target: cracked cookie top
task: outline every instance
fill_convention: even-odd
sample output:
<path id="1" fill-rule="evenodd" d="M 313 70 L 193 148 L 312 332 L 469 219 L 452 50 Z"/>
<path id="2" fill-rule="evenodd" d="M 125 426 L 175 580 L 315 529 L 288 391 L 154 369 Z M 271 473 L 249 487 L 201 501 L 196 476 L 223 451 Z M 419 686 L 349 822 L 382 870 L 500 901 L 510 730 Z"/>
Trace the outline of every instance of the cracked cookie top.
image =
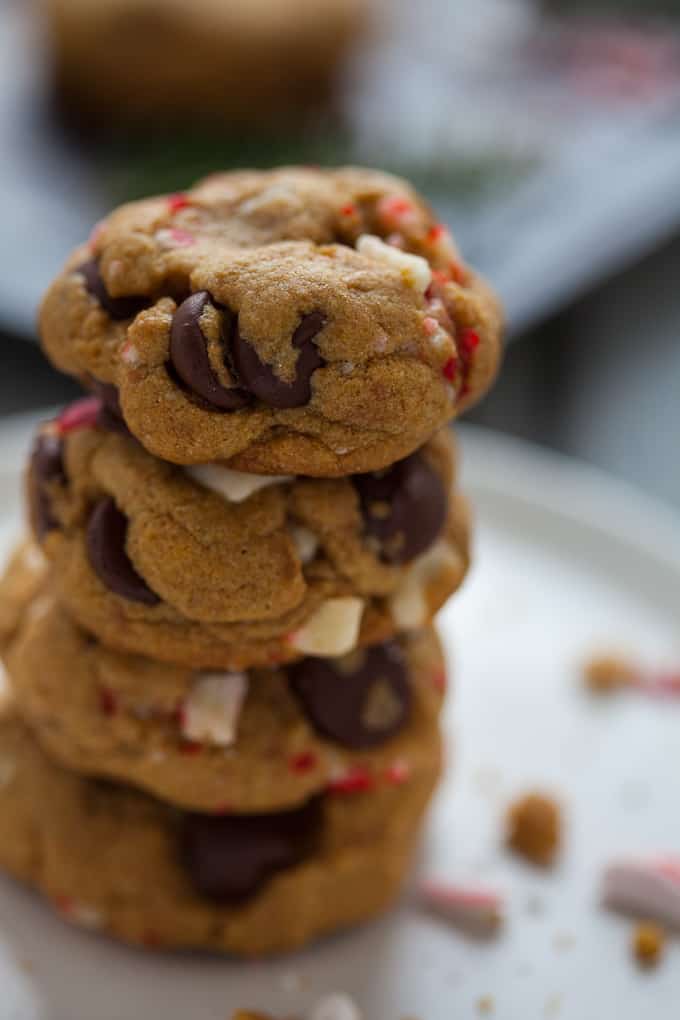
<path id="1" fill-rule="evenodd" d="M 150 199 L 121 207 L 96 228 L 90 242 L 74 253 L 44 299 L 39 323 L 45 350 L 57 367 L 76 376 L 106 400 L 109 409 L 151 453 L 180 465 L 219 461 L 246 472 L 332 476 L 383 469 L 423 444 L 434 431 L 478 399 L 493 379 L 500 356 L 501 319 L 497 302 L 487 286 L 462 261 L 450 234 L 406 182 L 372 170 L 286 168 L 267 172 L 247 171 L 214 175 L 184 194 Z"/>

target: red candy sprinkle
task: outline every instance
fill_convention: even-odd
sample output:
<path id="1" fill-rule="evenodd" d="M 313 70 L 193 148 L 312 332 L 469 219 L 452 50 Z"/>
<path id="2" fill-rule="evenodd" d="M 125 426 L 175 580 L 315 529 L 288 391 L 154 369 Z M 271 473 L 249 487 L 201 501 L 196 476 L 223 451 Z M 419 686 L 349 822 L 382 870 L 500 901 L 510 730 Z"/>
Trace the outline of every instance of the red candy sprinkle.
<path id="1" fill-rule="evenodd" d="M 170 213 L 175 213 L 187 207 L 191 204 L 185 193 L 176 193 L 168 197 L 168 205 Z"/>
<path id="2" fill-rule="evenodd" d="M 110 717 L 116 715 L 118 708 L 118 702 L 114 692 L 109 688 L 100 686 L 98 694 L 99 706 L 103 715 Z"/>
<path id="3" fill-rule="evenodd" d="M 385 770 L 385 780 L 392 785 L 402 785 L 409 780 L 411 773 L 411 769 L 407 762 L 403 761 L 395 761 Z"/>
<path id="4" fill-rule="evenodd" d="M 452 355 L 446 362 L 443 367 L 442 372 L 446 379 L 452 382 L 455 380 L 458 369 L 458 362 L 456 357 Z"/>
<path id="5" fill-rule="evenodd" d="M 409 215 L 414 211 L 413 204 L 408 200 L 399 196 L 386 196 L 378 202 L 378 214 L 385 218 L 392 219 L 399 219 Z"/>
<path id="6" fill-rule="evenodd" d="M 358 209 L 355 204 L 350 202 L 346 204 L 342 207 L 340 211 L 343 216 L 350 217 L 354 216 L 358 213 Z"/>
<path id="7" fill-rule="evenodd" d="M 475 349 L 479 346 L 480 338 L 477 332 L 469 328 L 467 328 L 462 330 L 458 338 L 458 345 L 465 356 L 469 357 Z"/>
<path id="8" fill-rule="evenodd" d="M 447 233 L 447 228 L 442 224 L 437 224 L 429 229 L 427 233 L 427 240 L 432 243 L 434 243 L 442 239 Z"/>
<path id="9" fill-rule="evenodd" d="M 464 285 L 467 281 L 467 274 L 465 269 L 458 262 L 452 261 L 449 266 L 451 277 L 454 281 L 460 285 Z"/>
<path id="10" fill-rule="evenodd" d="M 289 766 L 292 771 L 300 774 L 308 772 L 314 769 L 318 762 L 317 755 L 311 751 L 305 751 L 292 756 L 289 760 Z"/>
<path id="11" fill-rule="evenodd" d="M 328 785 L 329 792 L 340 794 L 350 794 L 369 791 L 375 786 L 374 778 L 366 768 L 361 766 L 357 766 L 339 775 L 331 780 Z"/>
<path id="12" fill-rule="evenodd" d="M 64 409 L 58 417 L 56 423 L 59 434 L 64 435 L 72 431 L 83 428 L 97 427 L 98 417 L 102 407 L 101 401 L 96 397 L 86 397 L 75 402 Z"/>
<path id="13" fill-rule="evenodd" d="M 423 319 L 423 326 L 425 333 L 429 336 L 433 336 L 437 331 L 439 324 L 437 320 L 434 317 L 428 316 Z"/>
<path id="14" fill-rule="evenodd" d="M 438 269 L 433 269 L 432 274 L 433 280 L 440 285 L 444 285 L 451 282 L 451 278 L 449 274 L 442 270 Z"/>

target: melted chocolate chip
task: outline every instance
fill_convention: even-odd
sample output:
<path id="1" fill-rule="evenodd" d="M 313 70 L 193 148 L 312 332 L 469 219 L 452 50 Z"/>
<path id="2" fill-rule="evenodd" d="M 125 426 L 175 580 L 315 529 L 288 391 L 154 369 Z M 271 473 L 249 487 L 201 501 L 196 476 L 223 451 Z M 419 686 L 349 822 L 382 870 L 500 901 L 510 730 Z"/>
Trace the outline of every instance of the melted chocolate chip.
<path id="1" fill-rule="evenodd" d="M 288 384 L 278 376 L 269 365 L 261 361 L 254 347 L 240 335 L 236 326 L 232 339 L 232 355 L 237 372 L 243 384 L 260 400 L 269 406 L 282 409 L 298 407 L 309 403 L 311 396 L 311 380 L 313 373 L 325 363 L 313 341 L 326 322 L 320 312 L 314 312 L 303 317 L 292 338 L 293 347 L 299 350 L 295 368 L 295 380 Z"/>
<path id="2" fill-rule="evenodd" d="M 387 562 L 397 564 L 409 562 L 429 548 L 441 532 L 447 517 L 447 495 L 441 478 L 421 453 L 417 452 L 383 472 L 353 476 L 352 481 L 358 491 L 367 532 L 380 542 L 381 557 Z"/>
<path id="3" fill-rule="evenodd" d="M 86 542 L 89 561 L 94 571 L 106 587 L 114 593 L 126 599 L 151 606 L 156 605 L 160 600 L 136 571 L 126 552 L 125 545 L 128 523 L 124 514 L 120 512 L 112 498 L 105 498 L 97 504 L 91 514 L 87 528 Z"/>
<path id="4" fill-rule="evenodd" d="M 63 461 L 63 444 L 60 437 L 44 431 L 38 435 L 34 444 L 30 462 L 29 483 L 30 515 L 33 528 L 40 542 L 48 532 L 59 527 L 59 523 L 53 512 L 49 489 L 53 483 L 66 483 L 66 478 Z"/>
<path id="5" fill-rule="evenodd" d="M 183 864 L 194 887 L 202 895 L 218 902 L 236 903 L 251 897 L 278 871 L 293 867 L 313 853 L 318 842 L 322 820 L 321 800 L 317 797 L 296 810 L 269 814 L 211 816 L 204 814 L 186 814 L 182 828 L 180 846 Z"/>
<path id="6" fill-rule="evenodd" d="M 86 288 L 113 320 L 122 320 L 132 318 L 150 304 L 148 298 L 136 296 L 111 297 L 107 291 L 96 260 L 92 259 L 79 266 L 77 272 L 84 277 Z"/>
<path id="7" fill-rule="evenodd" d="M 193 393 L 200 397 L 212 407 L 227 411 L 239 410 L 251 402 L 251 396 L 239 387 L 229 388 L 222 386 L 210 363 L 207 346 L 207 340 L 201 328 L 200 320 L 207 306 L 212 303 L 209 292 L 203 291 L 192 294 L 178 308 L 173 318 L 170 340 L 170 363 L 178 379 Z M 221 343 L 226 353 L 227 340 L 223 333 Z"/>
<path id="8" fill-rule="evenodd" d="M 89 389 L 102 401 L 102 406 L 97 416 L 97 426 L 104 430 L 121 434 L 129 437 L 131 434 L 124 420 L 117 387 L 113 384 L 105 383 L 91 376 L 88 381 Z"/>
<path id="9" fill-rule="evenodd" d="M 309 720 L 318 732 L 343 746 L 355 749 L 369 748 L 383 743 L 399 731 L 408 718 L 411 705 L 411 690 L 407 665 L 399 645 L 392 642 L 365 649 L 337 662 L 331 659 L 315 658 L 304 659 L 290 667 L 288 673 L 290 686 Z"/>

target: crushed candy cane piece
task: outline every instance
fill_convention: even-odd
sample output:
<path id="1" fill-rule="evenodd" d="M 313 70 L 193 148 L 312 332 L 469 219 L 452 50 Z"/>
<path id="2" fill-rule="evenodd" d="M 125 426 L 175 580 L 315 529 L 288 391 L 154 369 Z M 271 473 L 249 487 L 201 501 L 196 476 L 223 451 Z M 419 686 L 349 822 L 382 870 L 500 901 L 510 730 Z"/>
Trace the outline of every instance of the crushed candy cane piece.
<path id="1" fill-rule="evenodd" d="M 602 901 L 607 908 L 635 915 L 680 928 L 680 857 L 658 855 L 650 858 L 626 858 L 610 863 L 605 871 L 602 882 Z"/>
<path id="2" fill-rule="evenodd" d="M 592 656 L 583 666 L 583 680 L 588 689 L 596 694 L 610 694 L 623 690 L 633 690 L 651 697 L 670 698 L 680 696 L 680 673 L 673 670 L 653 672 L 645 670 L 620 653 L 603 652 Z"/>
<path id="3" fill-rule="evenodd" d="M 381 198 L 377 204 L 376 210 L 379 217 L 386 225 L 395 227 L 406 226 L 416 223 L 418 216 L 417 210 L 409 199 L 398 195 L 389 195 Z"/>
<path id="4" fill-rule="evenodd" d="M 420 256 L 404 252 L 386 243 L 377 236 L 365 234 L 359 237 L 356 246 L 357 251 L 368 258 L 373 259 L 399 271 L 405 284 L 415 290 L 424 295 L 430 286 L 432 279 L 432 272 L 427 260 Z"/>
<path id="5" fill-rule="evenodd" d="M 188 196 L 184 193 L 179 192 L 168 196 L 167 202 L 170 213 L 175 213 L 191 205 Z"/>
<path id="6" fill-rule="evenodd" d="M 92 929 L 103 927 L 103 916 L 99 910 L 86 904 L 77 901 L 70 897 L 56 893 L 52 898 L 52 902 L 59 913 L 68 920 L 75 924 Z"/>
<path id="7" fill-rule="evenodd" d="M 309 1014 L 309 1020 L 361 1020 L 361 1014 L 355 1002 L 347 995 L 343 993 L 333 993 L 322 997 L 312 1008 Z"/>
<path id="8" fill-rule="evenodd" d="M 411 768 L 408 762 L 400 758 L 389 765 L 385 771 L 385 779 L 388 784 L 397 786 L 402 785 L 410 779 L 411 775 Z"/>
<path id="9" fill-rule="evenodd" d="M 76 401 L 64 409 L 56 420 L 56 430 L 58 434 L 63 435 L 81 428 L 96 427 L 103 404 L 98 397 L 86 397 Z"/>
<path id="10" fill-rule="evenodd" d="M 435 334 L 440 327 L 438 320 L 430 316 L 426 316 L 423 320 L 423 327 L 426 334 L 431 337 Z"/>
<path id="11" fill-rule="evenodd" d="M 309 655 L 329 656 L 334 657 L 344 655 L 356 647 L 365 602 L 358 597 L 349 596 L 328 599 L 323 603 L 301 628 L 290 636 L 290 644 L 299 651 Z"/>
<path id="12" fill-rule="evenodd" d="M 374 778 L 367 768 L 360 766 L 354 766 L 346 770 L 338 772 L 332 776 L 327 788 L 329 792 L 340 794 L 351 794 L 355 793 L 366 792 L 373 789 L 375 785 Z"/>
<path id="13" fill-rule="evenodd" d="M 466 888 L 437 880 L 427 880 L 420 885 L 420 898 L 425 906 L 454 925 L 476 934 L 491 934 L 497 931 L 503 922 L 504 910 L 504 901 L 500 893 L 479 888 Z"/>
<path id="14" fill-rule="evenodd" d="M 195 236 L 183 230 L 175 228 L 162 228 L 157 231 L 155 235 L 156 241 L 162 248 L 169 249 L 180 247 L 188 247 L 193 245 L 197 242 Z"/>
<path id="15" fill-rule="evenodd" d="M 236 738 L 237 728 L 243 704 L 248 692 L 248 677 L 242 673 L 206 673 L 199 677 L 185 701 L 181 715 L 181 725 L 182 735 L 190 742 L 207 743 L 224 747 L 232 746 Z"/>
<path id="16" fill-rule="evenodd" d="M 452 355 L 445 363 L 442 369 L 442 373 L 449 382 L 454 382 L 458 373 L 458 361 L 456 357 Z"/>
<path id="17" fill-rule="evenodd" d="M 127 341 L 122 348 L 120 356 L 122 361 L 129 366 L 134 367 L 140 363 L 140 356 L 136 347 L 129 341 Z"/>
<path id="18" fill-rule="evenodd" d="M 349 202 L 340 208 L 340 212 L 342 216 L 347 217 L 355 217 L 358 213 L 358 208 L 353 202 Z"/>
<path id="19" fill-rule="evenodd" d="M 272 486 L 284 484 L 292 480 L 291 476 L 271 476 L 252 474 L 235 471 L 215 464 L 208 463 L 188 466 L 183 470 L 197 483 L 216 492 L 230 502 L 235 503 L 243 502 L 262 489 Z"/>

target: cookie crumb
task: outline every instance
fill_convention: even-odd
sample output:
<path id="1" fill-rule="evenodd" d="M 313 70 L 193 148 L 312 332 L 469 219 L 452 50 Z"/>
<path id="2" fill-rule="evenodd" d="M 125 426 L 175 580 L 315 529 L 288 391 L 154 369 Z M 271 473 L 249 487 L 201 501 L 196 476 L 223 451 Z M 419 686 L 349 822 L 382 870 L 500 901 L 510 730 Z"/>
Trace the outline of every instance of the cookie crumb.
<path id="1" fill-rule="evenodd" d="M 591 692 L 599 695 L 610 694 L 625 688 L 631 687 L 639 681 L 639 670 L 632 662 L 621 654 L 611 653 L 600 653 L 592 656 L 585 664 L 583 670 L 583 677 L 585 685 Z"/>
<path id="2" fill-rule="evenodd" d="M 510 849 L 535 865 L 542 867 L 552 867 L 561 843 L 562 827 L 560 807 L 553 798 L 538 792 L 533 792 L 523 796 L 510 806 L 506 819 L 506 844 Z"/>
<path id="3" fill-rule="evenodd" d="M 633 932 L 632 949 L 636 961 L 641 968 L 652 969 L 659 965 L 664 955 L 666 940 L 666 933 L 657 923 L 646 921 L 638 924 Z"/>
<path id="4" fill-rule="evenodd" d="M 477 1009 L 480 1015 L 491 1015 L 495 1009 L 495 1003 L 493 997 L 489 995 L 486 995 L 479 998 L 477 1002 Z"/>

